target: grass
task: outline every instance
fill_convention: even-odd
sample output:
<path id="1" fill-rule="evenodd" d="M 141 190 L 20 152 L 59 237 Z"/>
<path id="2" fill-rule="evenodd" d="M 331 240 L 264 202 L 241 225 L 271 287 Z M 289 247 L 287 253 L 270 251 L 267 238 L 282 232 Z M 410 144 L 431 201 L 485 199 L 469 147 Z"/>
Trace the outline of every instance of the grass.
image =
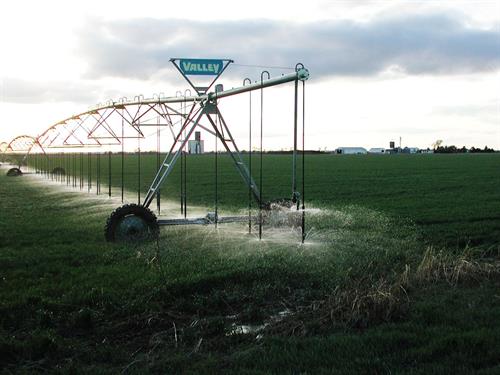
<path id="1" fill-rule="evenodd" d="M 314 203 L 323 209 L 309 213 L 309 230 L 306 246 L 298 245 L 298 231 L 277 226 L 265 228 L 266 239 L 261 242 L 245 234 L 244 225 L 228 225 L 219 227 L 171 228 L 163 230 L 158 244 L 112 245 L 103 242 L 103 223 L 116 203 L 103 198 L 59 189 L 31 176 L 10 178 L 0 175 L 0 350 L 0 373 L 134 374 L 155 373 L 232 373 L 236 374 L 287 373 L 321 374 L 333 373 L 472 373 L 495 374 L 500 370 L 500 331 L 497 322 L 500 311 L 499 248 L 470 246 L 457 250 L 435 245 L 431 246 L 422 241 L 421 226 L 388 210 L 342 201 L 329 206 L 318 198 Z M 244 326 L 254 328 L 249 334 L 233 333 Z"/>
<path id="2" fill-rule="evenodd" d="M 335 156 L 328 154 L 306 156 L 306 195 L 307 203 L 317 207 L 331 207 L 340 208 L 352 205 L 358 205 L 386 213 L 392 217 L 415 222 L 425 243 L 461 249 L 467 245 L 487 247 L 497 245 L 500 241 L 500 189 L 500 174 L 498 170 L 500 154 L 494 154 L 374 155 Z M 187 185 L 188 204 L 213 208 L 215 195 L 214 184 L 213 155 L 189 155 L 187 164 L 189 171 Z M 291 155 L 264 155 L 264 181 L 263 194 L 265 199 L 291 196 Z M 219 158 L 219 185 L 218 200 L 221 207 L 233 210 L 242 208 L 248 200 L 248 192 L 227 154 Z M 141 198 L 145 195 L 156 171 L 156 155 L 144 153 L 141 157 Z M 126 154 L 124 186 L 128 191 L 138 191 L 138 155 Z M 162 196 L 172 200 L 180 200 L 180 166 L 178 164 L 162 189 Z M 111 183 L 116 189 L 112 194 L 119 195 L 121 184 L 121 155 L 113 155 Z M 75 155 L 76 171 L 70 161 L 53 155 L 49 167 L 62 166 L 79 176 L 79 155 Z M 101 182 L 108 183 L 107 156 L 101 158 Z M 97 156 L 93 155 L 91 159 L 92 180 L 94 185 L 97 177 Z M 88 175 L 88 155 L 83 155 L 83 173 L 85 179 Z M 254 156 L 253 176 L 258 179 L 258 157 Z"/>

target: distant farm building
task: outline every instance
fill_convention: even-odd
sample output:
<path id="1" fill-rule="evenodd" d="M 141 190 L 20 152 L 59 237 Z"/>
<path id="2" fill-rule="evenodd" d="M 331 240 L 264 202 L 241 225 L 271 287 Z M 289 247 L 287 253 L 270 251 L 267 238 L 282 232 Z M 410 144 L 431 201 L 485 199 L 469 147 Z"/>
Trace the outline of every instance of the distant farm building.
<path id="1" fill-rule="evenodd" d="M 384 148 L 370 148 L 368 152 L 370 154 L 384 154 L 386 153 L 386 149 Z"/>
<path id="2" fill-rule="evenodd" d="M 335 150 L 335 153 L 340 154 L 367 154 L 367 150 L 365 148 L 361 147 L 340 147 Z"/>
<path id="3" fill-rule="evenodd" d="M 397 148 L 388 149 L 387 148 L 386 153 L 391 154 L 408 154 L 427 153 L 433 153 L 433 151 L 431 150 L 421 150 L 417 147 L 403 147 L 405 148 L 395 147 Z"/>
<path id="4" fill-rule="evenodd" d="M 196 133 L 195 131 L 195 140 L 189 140 L 188 143 L 188 150 L 189 154 L 200 154 L 204 153 L 204 142 L 201 138 L 201 133 L 197 131 Z"/>
<path id="5" fill-rule="evenodd" d="M 407 153 L 412 154 L 419 153 L 419 148 L 415 147 L 404 147 L 401 152 L 403 153 Z"/>

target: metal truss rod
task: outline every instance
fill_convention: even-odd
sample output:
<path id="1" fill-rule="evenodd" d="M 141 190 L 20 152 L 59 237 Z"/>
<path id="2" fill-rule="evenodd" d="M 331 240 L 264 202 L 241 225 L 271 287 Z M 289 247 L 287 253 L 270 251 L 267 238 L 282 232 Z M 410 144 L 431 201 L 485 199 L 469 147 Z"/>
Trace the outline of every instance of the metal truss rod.
<path id="1" fill-rule="evenodd" d="M 298 79 L 303 81 L 308 79 L 309 73 L 307 69 L 301 69 L 297 71 L 297 72 L 281 76 L 282 77 L 271 78 L 267 80 L 258 82 L 248 85 L 216 93 L 212 93 L 208 94 L 208 99 L 211 100 L 216 98 L 219 99 L 242 93 L 265 88 L 270 87 L 289 82 L 291 82 Z"/>
<path id="2" fill-rule="evenodd" d="M 307 69 L 301 68 L 295 72 L 266 80 L 261 80 L 257 82 L 228 90 L 215 93 L 216 92 L 195 96 L 184 96 L 168 97 L 145 99 L 137 98 L 137 100 L 124 102 L 113 102 L 93 108 L 89 110 L 73 116 L 59 122 L 58 124 L 62 124 L 68 121 L 75 120 L 81 121 L 79 125 L 84 123 L 80 118 L 84 116 L 88 116 L 102 110 L 113 109 L 124 109 L 129 106 L 153 105 L 160 104 L 187 103 L 199 103 L 227 97 L 247 92 L 274 86 L 297 80 L 304 81 L 309 78 L 309 73 Z M 138 119 L 129 114 L 132 120 L 131 124 L 129 120 L 124 118 L 130 125 Z M 149 108 L 141 117 L 148 112 L 153 108 Z M 86 128 L 87 135 L 91 130 Z M 70 136 L 68 138 L 72 136 L 74 132 L 70 132 Z M 123 116 L 119 111 L 119 115 Z"/>
<path id="3" fill-rule="evenodd" d="M 220 120 L 223 127 L 227 133 L 225 138 L 218 129 L 217 125 L 209 115 L 207 117 L 214 129 L 217 134 L 217 138 L 219 138 L 227 151 L 231 157 L 238 171 L 245 182 L 251 189 L 254 198 L 260 205 L 260 193 L 254 181 L 242 159 L 237 146 L 221 113 L 217 109 L 216 113 Z M 234 150 L 229 147 L 228 143 L 232 143 Z M 226 136 L 228 139 L 226 140 Z"/>
<path id="4" fill-rule="evenodd" d="M 194 107 L 193 107 L 190 114 L 178 134 L 176 139 L 171 147 L 155 177 L 148 191 L 142 206 L 149 207 L 156 193 L 165 179 L 171 172 L 184 147 L 203 115 L 206 115 L 206 107 L 202 107 L 197 110 L 195 114 L 192 114 Z M 197 116 L 197 117 L 175 153 L 172 155 L 177 144 L 178 144 L 185 127 L 191 122 L 189 119 L 192 115 Z"/>

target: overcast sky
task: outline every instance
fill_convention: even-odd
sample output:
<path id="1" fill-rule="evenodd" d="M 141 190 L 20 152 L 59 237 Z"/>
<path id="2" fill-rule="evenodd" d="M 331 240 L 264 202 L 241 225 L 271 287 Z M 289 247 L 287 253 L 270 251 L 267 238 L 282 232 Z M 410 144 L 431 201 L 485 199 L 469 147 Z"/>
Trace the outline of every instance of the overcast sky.
<path id="1" fill-rule="evenodd" d="M 283 68 L 269 68 L 272 75 L 291 72 L 288 68 L 301 61 L 310 71 L 311 77 L 307 84 L 306 124 L 308 149 L 332 149 L 341 146 L 387 147 L 390 140 L 402 141 L 403 145 L 426 148 L 439 138 L 446 144 L 500 148 L 500 1 L 253 1 L 85 1 L 3 1 L 0 6 L 0 141 L 7 141 L 19 134 L 37 135 L 54 123 L 99 102 L 142 94 L 148 98 L 159 92 L 174 96 L 177 91 L 188 87 L 170 65 L 169 57 L 233 58 L 235 62 L 220 80 L 227 87 L 239 86 L 245 77 L 258 78 L 262 68 L 245 66 L 254 65 Z M 265 101 L 265 149 L 275 149 L 291 147 L 292 85 L 271 90 Z M 247 145 L 248 110 L 246 97 L 226 104 L 225 112 L 242 144 Z"/>

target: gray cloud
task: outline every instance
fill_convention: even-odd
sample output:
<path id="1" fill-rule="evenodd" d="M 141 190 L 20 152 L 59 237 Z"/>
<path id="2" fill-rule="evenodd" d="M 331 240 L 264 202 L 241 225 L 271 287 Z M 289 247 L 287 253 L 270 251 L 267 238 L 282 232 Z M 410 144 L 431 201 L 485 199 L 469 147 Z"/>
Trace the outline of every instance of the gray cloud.
<path id="1" fill-rule="evenodd" d="M 297 62 L 303 62 L 311 71 L 313 78 L 333 76 L 374 76 L 392 66 L 408 74 L 468 74 L 500 70 L 500 23 L 490 30 L 466 27 L 466 19 L 457 14 L 421 14 L 377 18 L 369 22 L 339 21 L 320 21 L 313 23 L 301 23 L 270 20 L 200 21 L 173 19 L 131 19 L 108 22 L 93 18 L 88 20 L 77 34 L 75 52 L 87 65 L 86 80 L 77 79 L 71 82 L 36 82 L 6 77 L 0 83 L 1 99 L 6 102 L 33 103 L 66 101 L 87 104 L 96 102 L 99 98 L 120 96 L 110 86 L 104 92 L 97 79 L 108 77 L 147 79 L 156 82 L 167 82 L 180 79 L 168 60 L 172 57 L 220 57 L 233 58 L 237 63 L 273 66 L 293 66 Z M 256 69 L 240 67 L 227 70 L 226 76 L 240 79 L 245 76 L 256 78 Z"/>
<path id="2" fill-rule="evenodd" d="M 465 20 L 456 15 L 432 14 L 428 15 L 411 15 L 379 19 L 362 23 L 351 21 L 320 21 L 313 23 L 299 23 L 268 20 L 220 21 L 208 22 L 173 19 L 136 19 L 108 22 L 92 19 L 79 34 L 78 54 L 86 59 L 88 65 L 87 78 L 97 78 L 109 76 L 147 79 L 170 67 L 169 58 L 182 56 L 193 57 L 227 57 L 235 59 L 237 63 L 248 64 L 291 66 L 300 61 L 310 68 L 315 77 L 336 76 L 358 76 L 375 75 L 393 65 L 408 74 L 456 74 L 494 71 L 500 68 L 500 26 L 486 30 L 468 27 Z"/>

